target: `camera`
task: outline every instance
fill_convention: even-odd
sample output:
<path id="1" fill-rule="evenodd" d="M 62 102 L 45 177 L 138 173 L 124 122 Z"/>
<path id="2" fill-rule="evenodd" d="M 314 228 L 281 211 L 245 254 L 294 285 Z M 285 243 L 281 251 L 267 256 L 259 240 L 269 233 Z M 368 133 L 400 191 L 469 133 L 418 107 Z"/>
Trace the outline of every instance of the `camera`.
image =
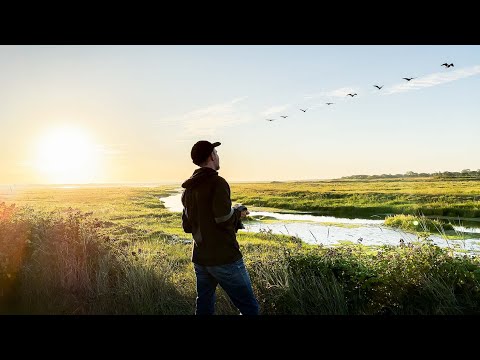
<path id="1" fill-rule="evenodd" d="M 247 207 L 241 204 L 238 204 L 234 206 L 234 208 L 241 212 L 244 211 L 248 210 Z"/>

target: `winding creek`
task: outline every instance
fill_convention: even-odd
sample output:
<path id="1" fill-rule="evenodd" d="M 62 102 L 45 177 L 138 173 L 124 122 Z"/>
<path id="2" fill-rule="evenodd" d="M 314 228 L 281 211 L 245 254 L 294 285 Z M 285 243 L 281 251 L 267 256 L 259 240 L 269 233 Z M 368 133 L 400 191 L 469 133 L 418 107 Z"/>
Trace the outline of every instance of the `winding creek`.
<path id="1" fill-rule="evenodd" d="M 400 230 L 384 226 L 384 219 L 351 219 L 328 216 L 321 216 L 306 214 L 260 211 L 250 211 L 250 217 L 257 219 L 250 221 L 243 221 L 246 229 L 241 231 L 253 232 L 268 231 L 277 234 L 296 236 L 307 243 L 314 244 L 332 245 L 344 240 L 361 243 L 365 245 L 399 245 L 402 238 L 405 244 L 417 240 L 417 235 Z M 461 240 L 449 240 L 439 235 L 432 235 L 428 238 L 435 244 L 441 247 L 451 247 L 458 251 L 464 250 L 470 253 L 480 253 L 480 239 L 468 237 L 470 233 L 480 233 L 480 228 L 470 228 L 462 226 L 454 226 L 455 231 L 459 234 L 464 234 L 465 238 Z M 181 212 L 183 208 L 181 202 L 181 192 L 160 199 L 168 210 L 174 212 Z"/>

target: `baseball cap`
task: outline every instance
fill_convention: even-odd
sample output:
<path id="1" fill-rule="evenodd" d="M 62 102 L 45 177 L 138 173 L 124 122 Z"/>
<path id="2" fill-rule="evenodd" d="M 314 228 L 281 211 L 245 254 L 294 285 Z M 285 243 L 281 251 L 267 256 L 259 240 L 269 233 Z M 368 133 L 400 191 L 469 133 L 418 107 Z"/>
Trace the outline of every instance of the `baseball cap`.
<path id="1" fill-rule="evenodd" d="M 193 161 L 193 163 L 199 166 L 202 162 L 203 163 L 212 152 L 214 148 L 222 144 L 219 142 L 210 143 L 209 141 L 204 140 L 200 140 L 194 144 L 191 150 L 191 157 Z"/>

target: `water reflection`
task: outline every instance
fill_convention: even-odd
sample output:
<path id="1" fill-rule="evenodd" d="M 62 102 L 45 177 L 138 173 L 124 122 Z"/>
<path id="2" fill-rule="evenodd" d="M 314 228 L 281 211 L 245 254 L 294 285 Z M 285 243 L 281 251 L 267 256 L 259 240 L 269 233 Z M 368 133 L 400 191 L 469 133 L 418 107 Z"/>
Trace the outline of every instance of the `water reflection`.
<path id="1" fill-rule="evenodd" d="M 264 218 L 274 218 L 275 221 L 244 221 L 246 229 L 241 231 L 251 232 L 270 231 L 275 234 L 289 235 L 298 237 L 307 243 L 316 244 L 331 245 L 346 240 L 367 245 L 399 245 L 402 238 L 405 244 L 418 240 L 417 235 L 383 226 L 384 220 L 374 219 L 356 219 L 338 218 L 330 216 L 320 216 L 304 214 L 279 213 L 263 211 L 251 211 L 250 216 L 258 219 Z M 480 239 L 447 240 L 438 235 L 432 235 L 428 237 L 437 245 L 441 247 L 452 247 L 458 250 L 463 249 L 469 251 L 480 251 Z M 183 210 L 180 193 L 166 197 L 160 198 L 168 210 L 179 213 Z M 461 226 L 453 226 L 456 231 L 468 233 L 480 233 L 480 228 L 469 228 Z"/>

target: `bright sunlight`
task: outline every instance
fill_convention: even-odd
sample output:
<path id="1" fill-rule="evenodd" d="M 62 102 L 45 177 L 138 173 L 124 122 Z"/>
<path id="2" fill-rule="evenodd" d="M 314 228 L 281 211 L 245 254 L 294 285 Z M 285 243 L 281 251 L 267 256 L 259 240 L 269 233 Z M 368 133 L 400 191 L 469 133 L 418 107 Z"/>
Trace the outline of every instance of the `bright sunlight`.
<path id="1" fill-rule="evenodd" d="M 40 138 L 37 146 L 36 159 L 35 163 L 37 170 L 41 172 L 43 177 L 51 183 L 62 184 L 73 184 L 93 182 L 96 175 L 98 166 L 95 154 L 95 146 L 88 134 L 83 129 L 67 126 L 52 129 L 47 132 Z"/>

